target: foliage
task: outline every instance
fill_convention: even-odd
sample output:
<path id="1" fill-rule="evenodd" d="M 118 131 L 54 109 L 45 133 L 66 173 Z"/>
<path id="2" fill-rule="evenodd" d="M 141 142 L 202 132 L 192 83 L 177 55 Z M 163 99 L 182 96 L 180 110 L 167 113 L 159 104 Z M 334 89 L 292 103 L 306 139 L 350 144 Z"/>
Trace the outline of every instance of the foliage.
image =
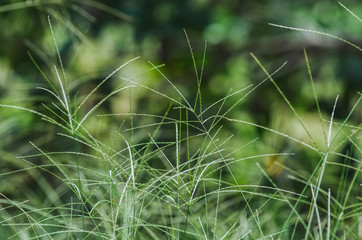
<path id="1" fill-rule="evenodd" d="M 276 0 L 255 2 L 229 1 L 222 3 L 211 1 L 132 1 L 102 3 L 98 1 L 37 0 L 20 2 L 10 1 L 0 7 L 4 47 L 0 48 L 0 124 L 1 144 L 0 235 L 12 239 L 342 239 L 359 239 L 361 215 L 360 191 L 361 153 L 360 63 L 358 42 L 360 9 L 351 2 L 348 7 L 323 1 L 285 2 Z"/>

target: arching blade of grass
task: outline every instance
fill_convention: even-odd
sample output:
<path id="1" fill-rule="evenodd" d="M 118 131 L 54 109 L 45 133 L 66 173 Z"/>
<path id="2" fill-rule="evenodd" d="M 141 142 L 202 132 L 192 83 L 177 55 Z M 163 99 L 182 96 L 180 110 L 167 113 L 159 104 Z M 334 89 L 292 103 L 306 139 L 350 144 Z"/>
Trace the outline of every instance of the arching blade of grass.
<path id="1" fill-rule="evenodd" d="M 114 90 L 114 91 L 105 97 L 99 102 L 90 109 L 81 120 L 77 125 L 77 128 L 76 126 L 75 131 L 79 130 L 78 129 L 82 124 L 89 116 L 92 112 L 93 112 L 103 103 L 109 98 L 115 94 L 123 90 L 128 89 L 133 87 L 135 86 L 130 85 L 129 86 L 125 86 L 125 87 Z"/>
<path id="2" fill-rule="evenodd" d="M 224 119 L 228 120 L 229 121 L 236 122 L 244 124 L 246 124 L 260 128 L 274 133 L 287 138 L 291 139 L 291 140 L 303 145 L 310 149 L 319 153 L 319 150 L 308 144 L 302 141 L 288 135 L 284 133 L 277 131 L 273 129 L 262 126 L 251 122 L 236 119 L 232 119 L 224 117 Z"/>
<path id="3" fill-rule="evenodd" d="M 313 30 L 309 30 L 301 28 L 298 28 L 286 26 L 270 23 L 268 24 L 275 27 L 277 27 L 292 30 L 305 32 L 322 35 L 333 38 L 348 44 L 349 45 L 359 50 L 360 51 L 362 51 L 362 49 L 353 43 L 346 40 L 340 37 L 330 34 L 318 31 Z"/>
<path id="4" fill-rule="evenodd" d="M 75 115 L 84 104 L 94 93 L 100 87 L 109 79 L 113 76 L 119 71 L 130 63 L 140 58 L 140 56 L 138 56 L 128 61 L 120 66 L 105 78 L 88 94 L 78 106 L 76 110 L 74 111 L 73 116 Z"/>
<path id="5" fill-rule="evenodd" d="M 37 87 L 37 89 L 42 90 L 49 93 L 55 97 L 61 104 L 65 109 L 66 107 L 66 105 L 64 101 L 55 93 L 48 89 L 41 87 Z"/>
<path id="6" fill-rule="evenodd" d="M 10 105 L 0 104 L 0 107 L 16 109 L 26 111 L 42 117 L 42 119 L 48 122 L 58 126 L 65 129 L 65 130 L 69 130 L 65 125 L 61 125 L 58 121 L 48 116 L 34 110 L 28 108 L 17 106 Z"/>
<path id="7" fill-rule="evenodd" d="M 362 20 L 355 14 L 349 9 L 340 2 L 338 2 L 340 6 L 341 6 L 346 10 L 354 17 L 360 22 L 362 23 Z"/>

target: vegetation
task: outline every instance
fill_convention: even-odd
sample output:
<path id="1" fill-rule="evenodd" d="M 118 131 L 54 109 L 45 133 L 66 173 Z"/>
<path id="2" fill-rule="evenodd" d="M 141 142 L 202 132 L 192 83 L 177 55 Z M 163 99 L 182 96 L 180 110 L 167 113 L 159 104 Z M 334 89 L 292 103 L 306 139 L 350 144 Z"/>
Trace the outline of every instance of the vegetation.
<path id="1" fill-rule="evenodd" d="M 340 32 L 333 32 L 332 25 L 343 34 L 356 33 L 361 21 L 356 7 L 321 2 L 313 5 L 316 12 L 327 6 L 331 9 L 320 17 L 321 26 L 325 25 L 329 14 L 338 12 L 345 23 L 334 22 L 323 31 L 308 28 L 302 25 L 310 6 L 275 0 L 268 4 L 267 18 L 276 22 L 264 21 L 262 30 L 256 27 L 262 19 L 244 20 L 265 9 L 258 3 L 220 3 L 207 10 L 213 1 L 181 1 L 169 2 L 137 1 L 139 6 L 134 3 L 103 3 L 96 1 L 40 1 L 10 2 L 0 7 L 2 30 L 8 24 L 19 28 L 5 31 L 0 61 L 0 129 L 1 139 L 0 236 L 9 239 L 358 239 L 362 238 L 361 171 L 361 85 L 358 55 L 361 49 L 353 38 L 338 37 Z M 278 14 L 270 7 L 282 5 L 298 6 L 297 10 Z M 285 24 L 279 20 L 288 17 L 299 25 Z M 247 14 L 241 18 L 237 13 L 238 6 L 242 11 Z"/>

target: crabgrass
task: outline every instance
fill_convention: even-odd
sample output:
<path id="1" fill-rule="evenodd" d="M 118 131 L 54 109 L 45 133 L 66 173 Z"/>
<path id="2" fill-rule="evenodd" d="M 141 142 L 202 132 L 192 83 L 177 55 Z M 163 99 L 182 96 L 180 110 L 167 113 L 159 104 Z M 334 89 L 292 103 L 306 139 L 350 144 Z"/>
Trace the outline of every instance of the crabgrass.
<path id="1" fill-rule="evenodd" d="M 142 74 L 130 76 L 122 73 L 123 69 L 144 60 L 138 56 L 123 63 L 84 95 L 73 94 L 52 28 L 52 22 L 48 18 L 49 26 L 59 61 L 53 65 L 54 79 L 45 74 L 30 54 L 30 58 L 49 84 L 49 88 L 38 87 L 53 100 L 43 103 L 40 110 L 0 103 L 1 108 L 10 108 L 17 114 L 22 111 L 29 112 L 56 130 L 48 139 L 36 139 L 27 145 L 32 147 L 23 156 L 8 156 L 10 162 L 17 162 L 19 168 L 2 172 L 0 176 L 5 179 L 14 176 L 32 183 L 16 190 L 21 193 L 13 197 L 0 192 L 0 234 L 9 239 L 361 239 L 361 205 L 359 197 L 361 165 L 360 125 L 350 124 L 350 119 L 357 109 L 362 98 L 360 93 L 349 114 L 338 122 L 334 116 L 339 96 L 331 105 L 328 119 L 320 108 L 311 68 L 306 49 L 304 55 L 324 144 L 318 142 L 301 115 L 277 83 L 278 74 L 288 64 L 283 64 L 270 74 L 259 58 L 252 53 L 250 57 L 266 76 L 257 83 L 235 91 L 209 105 L 202 101 L 202 79 L 204 75 L 206 52 L 206 43 L 201 64 L 197 64 L 189 38 L 185 32 L 196 77 L 194 95 L 185 95 L 162 70 L 162 66 L 148 62 L 148 69 Z M 307 136 L 306 141 L 277 129 L 257 124 L 244 119 L 236 119 L 229 116 L 250 94 L 257 94 L 258 87 L 271 81 Z M 230 125 L 253 126 L 291 143 L 292 149 L 284 152 L 273 151 L 250 154 L 245 150 L 257 145 L 262 140 L 258 137 L 239 136 L 226 130 Z M 167 106 L 162 114 L 151 112 L 137 112 L 138 97 L 144 92 L 159 97 Z M 128 96 L 128 112 L 108 114 L 102 111 L 102 106 L 113 97 L 120 94 Z M 167 94 L 142 82 L 149 72 L 156 73 L 161 80 L 170 87 Z M 294 161 L 303 151 L 314 157 L 312 171 L 301 170 Z M 282 183 L 268 171 L 262 159 L 279 159 L 270 163 L 281 169 Z M 109 80 L 120 82 L 112 91 L 101 97 L 95 95 Z M 253 182 L 243 183 L 245 177 L 240 175 L 240 167 L 245 172 L 251 171 L 245 161 L 255 165 Z M 244 145 L 233 148 L 233 142 L 236 137 L 246 138 Z M 284 28 L 321 34 L 320 32 L 275 25 Z M 295 188 L 283 187 L 282 181 L 296 184 Z M 238 98 L 232 105 L 225 104 L 232 98 Z M 336 38 L 358 49 L 356 45 L 342 39 Z M 10 123 L 3 121 L 4 128 Z M 338 176 L 328 176 L 337 172 Z M 287 157 L 286 163 L 280 160 Z M 11 6 L 17 8 L 22 4 Z"/>

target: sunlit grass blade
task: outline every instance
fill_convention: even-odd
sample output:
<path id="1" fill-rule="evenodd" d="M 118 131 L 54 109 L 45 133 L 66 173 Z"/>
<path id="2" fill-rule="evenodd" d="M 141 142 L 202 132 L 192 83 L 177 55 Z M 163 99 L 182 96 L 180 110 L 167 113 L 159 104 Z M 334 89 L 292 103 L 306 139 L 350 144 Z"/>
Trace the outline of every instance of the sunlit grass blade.
<path id="1" fill-rule="evenodd" d="M 105 78 L 88 94 L 78 106 L 74 113 L 75 115 L 79 110 L 87 101 L 104 83 L 118 72 L 123 68 L 129 64 L 130 63 L 140 58 L 140 56 L 138 56 L 128 61 L 120 66 Z"/>
<path id="2" fill-rule="evenodd" d="M 260 128 L 274 133 L 287 138 L 291 140 L 301 144 L 314 151 L 318 152 L 320 151 L 316 148 L 304 142 L 286 134 L 275 130 L 270 128 L 265 127 L 251 122 L 235 119 L 225 118 L 223 118 L 229 121 L 236 122 L 244 124 L 246 124 Z"/>
<path id="3" fill-rule="evenodd" d="M 301 28 L 298 28 L 286 26 L 270 23 L 268 24 L 275 27 L 277 27 L 292 30 L 305 32 L 322 35 L 336 39 L 345 43 L 359 50 L 360 51 L 362 51 L 362 49 L 358 46 L 355 44 L 337 36 L 331 34 L 318 31 L 313 30 L 309 30 Z"/>
<path id="4" fill-rule="evenodd" d="M 121 91 L 135 86 L 130 85 L 122 88 L 117 89 L 105 97 L 90 109 L 81 120 L 77 125 L 77 128 L 76 126 L 75 131 L 77 131 L 82 124 L 89 116 L 92 113 L 103 103 L 109 98 L 115 94 Z"/>
<path id="5" fill-rule="evenodd" d="M 362 20 L 354 13 L 340 2 L 338 2 L 340 6 L 341 6 L 346 10 L 354 17 L 360 22 L 362 23 Z"/>

